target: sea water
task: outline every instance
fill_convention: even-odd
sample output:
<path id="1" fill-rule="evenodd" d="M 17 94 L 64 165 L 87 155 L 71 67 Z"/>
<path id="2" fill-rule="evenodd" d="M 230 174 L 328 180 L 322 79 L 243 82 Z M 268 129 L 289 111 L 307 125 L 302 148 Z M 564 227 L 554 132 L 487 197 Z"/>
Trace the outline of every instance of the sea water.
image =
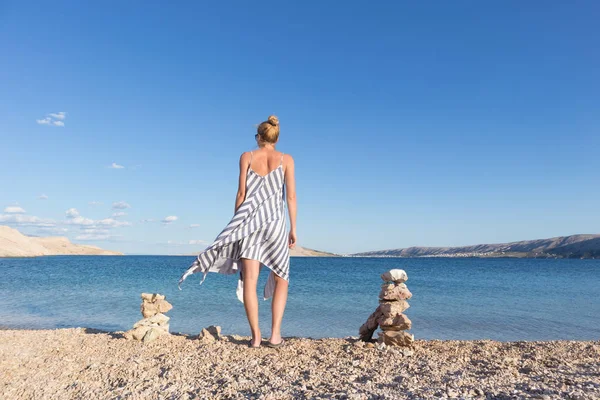
<path id="1" fill-rule="evenodd" d="M 401 268 L 407 271 L 409 279 L 407 285 L 413 294 L 407 314 L 413 323 L 412 333 L 419 339 L 492 339 L 505 341 L 570 339 L 581 340 L 600 340 L 600 260 L 436 258 L 325 258 L 298 257 L 291 259 L 289 295 L 283 322 L 283 335 L 319 338 L 357 336 L 359 327 L 377 307 L 382 273 L 393 268 Z M 0 326 L 16 328 L 43 328 L 86 327 L 107 330 L 128 330 L 140 317 L 141 292 L 163 293 L 174 308 L 169 312 L 171 331 L 195 334 L 208 325 L 220 325 L 225 334 L 249 334 L 244 308 L 235 295 L 238 276 L 210 273 L 203 284 L 199 285 L 201 274 L 192 275 L 183 283 L 181 292 L 177 287 L 179 277 L 195 257 L 149 256 L 54 256 L 34 258 L 0 258 Z M 260 325 L 264 336 L 269 334 L 271 301 L 262 301 L 262 291 L 269 269 L 263 268 L 259 280 Z"/>

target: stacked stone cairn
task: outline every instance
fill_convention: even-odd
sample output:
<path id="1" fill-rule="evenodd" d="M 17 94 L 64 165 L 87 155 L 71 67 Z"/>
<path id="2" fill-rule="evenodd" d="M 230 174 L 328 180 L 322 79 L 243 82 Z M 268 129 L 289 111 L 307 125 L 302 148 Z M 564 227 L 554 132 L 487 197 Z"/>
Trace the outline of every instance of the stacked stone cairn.
<path id="1" fill-rule="evenodd" d="M 166 301 L 164 295 L 156 294 L 142 293 L 142 297 L 141 312 L 144 318 L 133 325 L 133 329 L 124 333 L 124 338 L 146 342 L 150 342 L 161 336 L 169 334 L 169 322 L 170 318 L 163 314 L 172 309 L 172 305 Z"/>
<path id="2" fill-rule="evenodd" d="M 378 342 L 390 346 L 411 346 L 414 341 L 414 336 L 406 331 L 410 329 L 412 324 L 410 320 L 403 312 L 410 307 L 406 300 L 410 299 L 412 296 L 405 283 L 408 279 L 406 272 L 400 269 L 393 269 L 381 275 L 383 282 L 379 296 L 379 305 L 375 311 L 371 314 L 366 322 L 360 327 L 359 332 L 360 340 L 371 343 L 374 332 L 380 327 L 382 331 L 378 333 Z"/>

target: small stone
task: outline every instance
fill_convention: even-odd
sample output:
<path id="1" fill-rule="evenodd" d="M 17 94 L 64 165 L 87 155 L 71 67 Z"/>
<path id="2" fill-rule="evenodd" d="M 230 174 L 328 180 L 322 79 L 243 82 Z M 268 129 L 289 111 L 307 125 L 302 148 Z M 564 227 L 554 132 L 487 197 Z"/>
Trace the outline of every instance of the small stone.
<path id="1" fill-rule="evenodd" d="M 160 329 L 154 328 L 150 328 L 144 336 L 142 340 L 144 342 L 150 342 L 156 339 L 164 334 L 164 333 L 165 332 Z"/>
<path id="2" fill-rule="evenodd" d="M 407 330 L 411 329 L 412 323 L 410 319 L 404 314 L 400 313 L 393 316 L 386 316 L 388 317 L 382 316 L 378 321 L 380 326 L 382 330 Z"/>
<path id="3" fill-rule="evenodd" d="M 142 300 L 149 301 L 147 302 L 152 302 L 153 300 L 154 295 L 149 293 L 142 293 L 141 296 Z"/>
<path id="4" fill-rule="evenodd" d="M 376 345 L 372 342 L 367 342 L 365 346 L 367 348 L 374 348 L 375 346 Z"/>
<path id="5" fill-rule="evenodd" d="M 529 374 L 534 370 L 530 367 L 526 366 L 527 367 L 520 368 L 519 371 L 520 373 L 525 374 Z"/>
<path id="6" fill-rule="evenodd" d="M 367 320 L 359 329 L 359 334 L 360 340 L 365 341 L 370 341 L 374 333 L 378 326 L 378 320 L 382 315 L 379 306 L 370 316 L 369 316 Z"/>
<path id="7" fill-rule="evenodd" d="M 137 328 L 139 326 L 147 326 L 151 327 L 156 326 L 163 326 L 168 325 L 169 317 L 159 313 L 151 317 L 143 319 L 137 322 L 133 325 L 133 328 Z"/>
<path id="8" fill-rule="evenodd" d="M 148 318 L 153 316 L 159 313 L 158 306 L 154 303 L 149 302 L 145 300 L 144 301 L 141 306 L 141 312 L 144 318 Z"/>
<path id="9" fill-rule="evenodd" d="M 379 338 L 378 339 L 379 342 L 391 346 L 411 346 L 414 341 L 414 337 L 413 335 L 403 331 L 385 331 L 378 334 Z"/>
<path id="10" fill-rule="evenodd" d="M 357 341 L 352 344 L 356 347 L 357 347 L 361 348 L 365 346 L 365 342 L 363 341 Z"/>
<path id="11" fill-rule="evenodd" d="M 212 325 L 207 328 L 206 328 L 209 333 L 215 337 L 215 339 L 219 340 L 221 337 L 221 328 L 220 326 L 216 326 Z"/>
<path id="12" fill-rule="evenodd" d="M 145 326 L 140 326 L 130 331 L 132 338 L 136 340 L 142 340 L 142 339 L 150 328 L 151 327 Z"/>
<path id="13" fill-rule="evenodd" d="M 408 279 L 407 275 L 405 271 L 401 269 L 392 269 L 382 274 L 381 277 L 382 280 L 388 282 L 403 283 L 407 281 Z"/>
<path id="14" fill-rule="evenodd" d="M 402 283 L 398 284 L 382 284 L 381 289 L 379 296 L 380 299 L 389 301 L 394 300 L 407 300 L 412 297 L 412 293 L 408 289 L 405 284 Z"/>
<path id="15" fill-rule="evenodd" d="M 159 299 L 154 303 L 157 307 L 159 312 L 161 313 L 165 313 L 172 309 L 173 307 L 170 303 L 165 300 L 163 295 L 163 299 Z"/>
<path id="16" fill-rule="evenodd" d="M 160 313 L 148 318 L 148 322 L 154 324 L 158 324 L 159 326 L 163 326 L 169 323 L 170 317 L 167 316 L 161 313 Z"/>
<path id="17" fill-rule="evenodd" d="M 401 314 L 410 307 L 408 303 L 402 299 L 398 301 L 388 302 L 381 302 L 379 308 L 384 318 L 388 318 L 389 317 L 393 318 L 398 315 Z"/>
<path id="18" fill-rule="evenodd" d="M 142 293 L 141 296 L 142 300 L 144 300 L 150 302 L 154 302 L 158 300 L 164 300 L 165 298 L 165 296 L 157 293 Z"/>
<path id="19" fill-rule="evenodd" d="M 409 349 L 402 349 L 402 354 L 406 357 L 410 357 L 414 355 L 414 351 Z"/>

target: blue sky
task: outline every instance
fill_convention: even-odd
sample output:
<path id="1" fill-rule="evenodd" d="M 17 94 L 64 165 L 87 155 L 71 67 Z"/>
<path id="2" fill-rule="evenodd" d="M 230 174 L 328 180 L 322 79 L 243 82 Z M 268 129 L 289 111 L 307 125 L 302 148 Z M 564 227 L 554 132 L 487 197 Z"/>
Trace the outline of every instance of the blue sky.
<path id="1" fill-rule="evenodd" d="M 240 153 L 254 148 L 255 125 L 273 113 L 282 121 L 279 149 L 294 156 L 297 170 L 299 245 L 342 253 L 420 245 L 442 246 L 511 241 L 583 233 L 600 233 L 600 113 L 600 56 L 598 49 L 600 7 L 596 1 L 546 2 L 367 2 L 215 2 L 52 2 L 4 1 L 0 8 L 0 222 L 32 235 L 67 235 L 71 240 L 136 254 L 191 254 L 212 241 L 232 216 Z"/>

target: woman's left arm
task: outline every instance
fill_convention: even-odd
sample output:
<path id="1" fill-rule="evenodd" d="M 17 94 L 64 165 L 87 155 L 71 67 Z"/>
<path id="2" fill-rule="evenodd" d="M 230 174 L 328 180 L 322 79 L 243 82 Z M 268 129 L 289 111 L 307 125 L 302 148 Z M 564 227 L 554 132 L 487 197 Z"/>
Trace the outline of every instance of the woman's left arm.
<path id="1" fill-rule="evenodd" d="M 240 206 L 244 201 L 246 196 L 246 179 L 250 162 L 250 152 L 245 152 L 240 156 L 239 167 L 239 175 L 238 188 L 236 196 L 234 214 L 235 214 Z"/>

